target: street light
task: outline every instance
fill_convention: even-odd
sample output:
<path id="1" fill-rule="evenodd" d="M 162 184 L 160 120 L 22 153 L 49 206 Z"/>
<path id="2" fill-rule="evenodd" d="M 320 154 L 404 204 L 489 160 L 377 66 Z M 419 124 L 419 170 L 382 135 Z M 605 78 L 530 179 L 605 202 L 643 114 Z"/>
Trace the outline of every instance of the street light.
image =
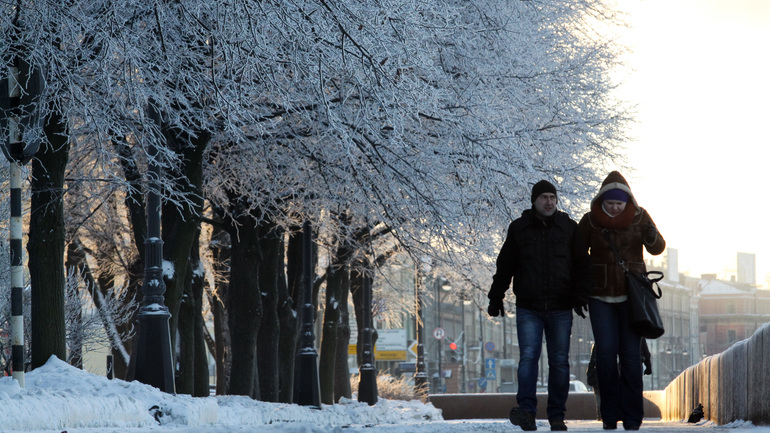
<path id="1" fill-rule="evenodd" d="M 311 261 L 312 239 L 312 230 L 308 220 L 303 225 L 303 243 L 302 247 L 303 263 L 302 281 L 303 287 L 302 295 L 303 301 L 301 319 L 301 346 L 295 358 L 295 374 L 293 398 L 294 403 L 316 409 L 321 409 L 320 394 L 320 380 L 318 372 L 318 355 L 314 346 L 315 335 L 313 329 L 315 308 L 312 302 L 312 275 L 313 269 Z"/>
<path id="2" fill-rule="evenodd" d="M 436 282 L 441 284 L 436 284 L 436 298 L 437 320 L 437 327 L 442 327 L 441 308 L 442 300 L 439 289 L 445 292 L 450 292 L 452 288 L 448 281 L 443 278 Z M 437 380 L 438 384 L 438 388 L 437 393 L 442 392 L 443 387 L 442 366 L 442 350 L 441 339 L 437 340 L 438 355 L 437 360 L 438 376 Z"/>
<path id="3" fill-rule="evenodd" d="M 484 392 L 486 390 L 486 386 L 482 387 L 481 382 L 485 383 L 486 377 L 485 352 L 484 354 L 485 347 L 484 326 L 483 327 L 484 314 L 483 310 L 480 306 L 478 309 L 479 315 L 479 346 L 479 350 L 481 362 L 480 379 L 482 379 L 479 383 L 480 392 Z"/>
<path id="4" fill-rule="evenodd" d="M 421 268 L 416 266 L 415 271 L 415 290 L 416 312 L 417 356 L 414 380 L 414 386 L 415 394 L 421 397 L 427 394 L 427 385 L 428 377 L 425 370 L 424 335 L 424 326 L 423 311 L 424 307 L 421 293 L 421 287 L 423 271 Z"/>
<path id="5" fill-rule="evenodd" d="M 359 369 L 360 375 L 358 397 L 358 402 L 365 402 L 372 406 L 378 402 L 374 351 L 372 340 L 372 279 L 364 274 L 363 281 L 363 312 L 362 323 L 363 327 L 362 342 L 362 364 Z"/>
<path id="6" fill-rule="evenodd" d="M 465 331 L 466 325 L 466 311 L 465 306 L 471 304 L 472 302 L 467 293 L 463 293 L 462 298 L 462 314 L 461 323 L 463 331 L 462 338 L 463 351 L 461 363 L 462 377 L 462 381 L 461 392 L 466 394 L 467 390 L 467 377 L 466 366 L 467 354 L 466 335 Z"/>
<path id="7" fill-rule="evenodd" d="M 134 369 L 134 379 L 142 383 L 150 385 L 168 393 L 175 393 L 175 383 L 170 336 L 169 321 L 171 314 L 165 305 L 164 296 L 166 289 L 162 274 L 163 246 L 161 235 L 161 203 L 159 191 L 160 167 L 158 160 L 158 148 L 152 140 L 148 147 L 148 159 L 149 165 L 147 203 L 147 236 L 145 240 L 145 262 L 144 279 L 141 289 L 144 299 L 137 315 L 138 330 L 137 335 L 137 346 L 135 352 L 136 361 Z M 150 105 L 150 116 L 158 120 L 158 113 Z"/>

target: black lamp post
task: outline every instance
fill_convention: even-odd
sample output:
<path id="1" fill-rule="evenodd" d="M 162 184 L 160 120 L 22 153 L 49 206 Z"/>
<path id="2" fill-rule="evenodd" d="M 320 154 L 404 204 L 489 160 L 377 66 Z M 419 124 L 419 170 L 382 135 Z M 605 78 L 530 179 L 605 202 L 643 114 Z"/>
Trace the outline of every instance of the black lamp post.
<path id="1" fill-rule="evenodd" d="M 461 392 L 466 394 L 467 390 L 467 376 L 466 365 L 467 357 L 466 332 L 465 334 L 466 326 L 466 310 L 465 306 L 471 304 L 471 301 L 467 293 L 463 293 L 462 298 L 461 312 L 462 314 L 461 321 L 461 325 L 463 330 L 462 339 L 462 346 L 463 346 L 461 374 L 462 378 Z"/>
<path id="2" fill-rule="evenodd" d="M 421 287 L 422 273 L 417 269 L 415 276 L 415 285 L 416 307 L 417 311 L 416 318 L 417 344 L 417 353 L 416 372 L 414 378 L 414 384 L 415 394 L 419 396 L 427 395 L 427 389 L 428 377 L 426 373 L 426 369 L 424 347 L 424 341 L 423 302 L 421 294 Z"/>
<path id="3" fill-rule="evenodd" d="M 506 319 L 507 313 L 503 313 L 502 315 L 503 335 L 503 359 L 508 359 L 508 355 L 507 350 L 508 346 L 507 333 L 507 321 Z"/>
<path id="4" fill-rule="evenodd" d="M 159 189 L 160 167 L 157 160 L 158 149 L 152 142 L 148 148 L 149 174 L 147 201 L 147 237 L 145 241 L 145 260 L 144 281 L 142 285 L 143 302 L 137 315 L 138 329 L 134 379 L 138 381 L 158 388 L 166 393 L 175 393 L 175 384 L 170 335 L 169 320 L 171 315 L 164 302 L 165 285 L 162 274 L 163 244 L 161 237 L 161 203 Z"/>
<path id="5" fill-rule="evenodd" d="M 314 346 L 315 337 L 313 327 L 315 309 L 312 302 L 312 230 L 308 220 L 303 225 L 303 281 L 303 301 L 301 319 L 301 346 L 295 358 L 295 374 L 293 398 L 294 403 L 316 409 L 321 409 L 320 392 L 320 380 L 318 372 L 318 355 Z"/>
<path id="6" fill-rule="evenodd" d="M 23 272 L 21 176 L 22 166 L 26 164 L 38 150 L 40 143 L 40 132 L 41 120 L 36 98 L 41 94 L 44 83 L 40 71 L 32 67 L 17 55 L 14 57 L 9 76 L 0 76 L 0 99 L 2 127 L 7 131 L 8 142 L 2 142 L 2 150 L 10 164 L 10 206 L 11 210 L 10 227 L 11 318 L 11 357 L 12 377 L 18 381 L 20 387 L 25 388 L 24 365 Z M 15 23 L 19 29 L 23 23 Z"/>
<path id="7" fill-rule="evenodd" d="M 449 292 L 452 288 L 448 281 L 442 278 L 436 281 L 436 293 L 437 327 L 442 328 L 442 318 L 441 311 L 442 297 L 440 291 Z M 437 388 L 436 393 L 444 393 L 442 366 L 442 340 L 437 340 L 437 349 L 438 353 L 437 358 L 437 367 L 438 371 L 437 378 Z"/>
<path id="8" fill-rule="evenodd" d="M 363 312 L 362 323 L 363 327 L 362 342 L 363 347 L 362 354 L 362 364 L 359 370 L 360 374 L 358 396 L 358 401 L 367 403 L 373 406 L 378 400 L 378 395 L 376 378 L 375 360 L 372 339 L 372 313 L 371 309 L 372 305 L 372 280 L 367 276 L 363 276 Z"/>
<path id="9" fill-rule="evenodd" d="M 483 309 L 479 307 L 479 326 L 480 342 L 479 340 L 480 347 L 479 347 L 481 362 L 480 378 L 486 380 L 486 376 L 485 353 L 485 342 L 483 321 L 484 319 L 484 313 Z M 486 386 L 483 387 L 479 386 L 482 392 L 486 389 Z M 479 385 L 482 383 L 480 381 Z"/>

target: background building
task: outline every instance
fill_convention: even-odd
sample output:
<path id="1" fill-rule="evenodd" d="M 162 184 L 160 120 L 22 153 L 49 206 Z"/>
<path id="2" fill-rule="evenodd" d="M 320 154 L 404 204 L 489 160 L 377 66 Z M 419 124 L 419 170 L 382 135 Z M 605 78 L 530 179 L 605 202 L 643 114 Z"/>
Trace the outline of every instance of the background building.
<path id="1" fill-rule="evenodd" d="M 755 255 L 746 253 L 738 253 L 736 270 L 729 281 L 718 280 L 715 274 L 707 274 L 696 278 L 678 272 L 678 250 L 670 248 L 664 254 L 647 261 L 648 270 L 662 271 L 666 277 L 658 284 L 663 292 L 659 305 L 666 332 L 660 339 L 647 341 L 652 355 L 652 375 L 644 376 L 645 389 L 662 389 L 683 371 L 706 356 L 720 353 L 733 344 L 750 336 L 762 325 L 770 321 L 770 292 L 755 285 Z M 443 277 L 430 276 L 425 279 L 422 292 L 425 360 L 431 393 L 516 392 L 518 388 L 517 375 L 519 353 L 516 334 L 514 298 L 509 293 L 506 299 L 506 316 L 493 318 L 487 316 L 486 290 L 464 282 L 455 282 Z M 571 371 L 574 379 L 586 383 L 586 370 L 594 340 L 589 319 L 574 317 L 570 355 Z M 415 372 L 417 333 L 413 313 L 405 322 L 403 359 L 377 359 L 377 369 L 381 372 L 412 377 Z M 544 346 L 539 370 L 541 384 L 547 383 L 547 353 Z M 405 277 L 401 280 L 404 285 L 414 284 L 414 279 Z M 405 276 L 414 272 L 406 268 Z"/>

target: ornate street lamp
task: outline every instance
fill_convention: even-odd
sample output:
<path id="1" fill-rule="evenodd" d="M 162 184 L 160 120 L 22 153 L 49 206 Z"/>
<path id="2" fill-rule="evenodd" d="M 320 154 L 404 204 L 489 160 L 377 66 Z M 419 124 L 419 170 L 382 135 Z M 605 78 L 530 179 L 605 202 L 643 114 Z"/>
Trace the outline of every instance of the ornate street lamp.
<path id="1" fill-rule="evenodd" d="M 148 158 L 149 168 L 148 173 L 147 214 L 147 237 L 145 241 L 145 261 L 144 280 L 141 288 L 143 296 L 142 304 L 137 315 L 138 330 L 137 335 L 137 347 L 134 354 L 136 361 L 134 371 L 134 380 L 156 387 L 166 393 L 175 393 L 175 384 L 169 325 L 170 313 L 165 305 L 164 296 L 166 289 L 162 274 L 163 244 L 161 237 L 161 203 L 159 191 L 160 167 L 157 159 L 158 149 L 152 141 L 148 148 Z"/>
<path id="2" fill-rule="evenodd" d="M 320 380 L 318 372 L 318 355 L 314 346 L 315 337 L 313 328 L 315 308 L 312 302 L 312 275 L 313 271 L 312 262 L 312 230 L 308 220 L 303 225 L 303 270 L 302 274 L 303 293 L 301 321 L 301 346 L 295 357 L 295 374 L 293 398 L 294 403 L 316 409 L 321 409 L 320 392 Z"/>
<path id="3" fill-rule="evenodd" d="M 363 327 L 362 342 L 362 364 L 359 369 L 360 375 L 359 381 L 358 402 L 365 402 L 373 406 L 378 400 L 374 351 L 372 340 L 372 281 L 368 276 L 364 276 L 362 303 L 363 305 L 363 312 L 362 323 Z"/>
<path id="4" fill-rule="evenodd" d="M 427 395 L 427 387 L 428 377 L 426 373 L 425 355 L 424 348 L 424 326 L 423 311 L 424 307 L 421 293 L 422 273 L 420 269 L 416 269 L 415 276 L 416 317 L 417 345 L 417 353 L 416 372 L 414 378 L 414 384 L 415 394 L 419 396 Z"/>
<path id="5" fill-rule="evenodd" d="M 466 326 L 466 306 L 471 305 L 472 301 L 469 296 L 467 292 L 463 292 L 462 297 L 462 312 L 461 325 L 463 330 L 462 341 L 463 350 L 462 359 L 462 375 L 462 381 L 461 392 L 466 394 L 467 390 L 467 374 L 466 367 L 467 355 L 466 332 L 465 334 Z"/>
<path id="6" fill-rule="evenodd" d="M 442 299 L 440 290 L 446 292 L 450 292 L 452 288 L 449 282 L 442 278 L 436 281 L 436 299 L 437 321 L 436 326 L 440 328 L 442 325 L 441 309 Z M 437 361 L 438 375 L 437 379 L 438 385 L 436 393 L 442 393 L 443 391 L 442 357 L 442 347 L 441 340 L 438 340 L 437 347 L 438 354 Z"/>

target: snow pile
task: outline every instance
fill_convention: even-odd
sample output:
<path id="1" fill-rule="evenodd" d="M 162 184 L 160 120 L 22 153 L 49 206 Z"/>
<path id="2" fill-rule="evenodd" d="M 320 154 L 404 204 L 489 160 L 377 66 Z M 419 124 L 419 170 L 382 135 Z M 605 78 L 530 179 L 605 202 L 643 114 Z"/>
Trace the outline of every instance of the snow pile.
<path id="1" fill-rule="evenodd" d="M 162 425 L 167 426 L 239 426 L 302 422 L 320 426 L 336 426 L 390 424 L 436 420 L 442 419 L 441 412 L 432 405 L 419 402 L 391 401 L 383 399 L 373 406 L 346 399 L 335 405 L 323 405 L 320 411 L 296 405 L 259 402 L 243 396 L 225 396 L 194 398 L 187 395 L 171 395 L 144 384 L 97 376 L 76 368 L 52 356 L 45 365 L 25 375 L 26 387 L 22 389 L 11 377 L 0 378 L 0 403 L 4 409 L 0 413 L 0 425 L 4 430 L 60 430 L 76 428 L 138 428 Z"/>

